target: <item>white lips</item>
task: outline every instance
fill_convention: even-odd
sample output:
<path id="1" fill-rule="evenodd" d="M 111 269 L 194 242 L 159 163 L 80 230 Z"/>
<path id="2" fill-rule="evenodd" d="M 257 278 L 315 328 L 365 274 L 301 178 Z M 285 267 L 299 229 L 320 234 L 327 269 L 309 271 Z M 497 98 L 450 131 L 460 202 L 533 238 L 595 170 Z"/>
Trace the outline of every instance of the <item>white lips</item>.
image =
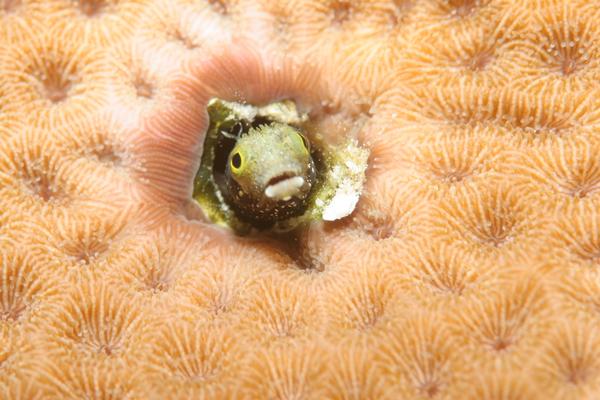
<path id="1" fill-rule="evenodd" d="M 300 189 L 304 184 L 304 178 L 296 176 L 276 183 L 267 187 L 264 192 L 267 197 L 273 199 L 285 201 L 289 200 L 292 196 L 298 193 Z"/>

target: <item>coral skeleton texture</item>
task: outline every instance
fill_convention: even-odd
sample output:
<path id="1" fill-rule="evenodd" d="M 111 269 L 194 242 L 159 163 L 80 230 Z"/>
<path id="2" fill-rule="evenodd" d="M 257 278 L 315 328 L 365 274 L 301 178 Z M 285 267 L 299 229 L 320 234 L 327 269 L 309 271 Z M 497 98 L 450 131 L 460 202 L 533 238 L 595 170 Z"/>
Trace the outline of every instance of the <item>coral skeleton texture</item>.
<path id="1" fill-rule="evenodd" d="M 371 399 L 583 400 L 600 398 L 600 0 L 0 0 L 0 399 Z M 365 190 L 354 213 L 340 222 L 311 224 L 291 244 L 264 237 L 238 237 L 209 223 L 191 197 L 193 179 L 199 164 L 207 122 L 206 103 L 213 97 L 256 104 L 291 98 L 310 116 L 311 123 L 329 142 L 354 137 L 371 152 Z"/>

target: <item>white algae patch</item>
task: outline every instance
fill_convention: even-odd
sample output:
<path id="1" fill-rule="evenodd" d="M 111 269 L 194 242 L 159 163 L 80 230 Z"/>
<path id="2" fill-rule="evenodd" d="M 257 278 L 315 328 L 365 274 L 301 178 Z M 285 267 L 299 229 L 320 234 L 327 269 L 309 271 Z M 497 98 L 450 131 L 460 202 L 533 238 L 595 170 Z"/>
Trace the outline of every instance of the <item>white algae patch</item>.
<path id="1" fill-rule="evenodd" d="M 365 179 L 365 172 L 367 167 L 368 151 L 360 147 L 355 141 L 350 141 L 341 146 L 337 146 L 331 150 L 330 170 L 326 173 L 326 178 L 321 195 L 317 194 L 317 199 L 315 202 L 315 207 L 321 210 L 322 219 L 326 221 L 333 221 L 348 216 L 354 210 L 362 192 Z"/>

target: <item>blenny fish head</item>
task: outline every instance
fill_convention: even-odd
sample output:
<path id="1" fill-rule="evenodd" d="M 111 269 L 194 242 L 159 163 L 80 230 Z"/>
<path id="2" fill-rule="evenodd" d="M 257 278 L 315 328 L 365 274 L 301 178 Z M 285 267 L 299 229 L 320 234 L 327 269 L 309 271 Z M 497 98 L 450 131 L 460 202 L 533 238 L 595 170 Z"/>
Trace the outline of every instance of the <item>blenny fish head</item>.
<path id="1" fill-rule="evenodd" d="M 252 198 L 267 201 L 287 201 L 293 198 L 300 199 L 306 198 L 309 194 L 314 180 L 315 168 L 311 155 L 310 144 L 306 137 L 297 129 L 289 125 L 278 123 L 271 123 L 250 129 L 248 133 L 241 136 L 229 155 L 225 172 L 226 178 L 234 180 L 244 194 Z"/>

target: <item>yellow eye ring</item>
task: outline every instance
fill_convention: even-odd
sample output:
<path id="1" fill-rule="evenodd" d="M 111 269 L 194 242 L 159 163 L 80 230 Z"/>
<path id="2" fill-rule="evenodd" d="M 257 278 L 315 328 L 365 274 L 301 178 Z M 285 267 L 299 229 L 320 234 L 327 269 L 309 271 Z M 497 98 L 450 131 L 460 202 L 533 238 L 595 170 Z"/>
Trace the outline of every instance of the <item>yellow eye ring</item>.
<path id="1" fill-rule="evenodd" d="M 308 154 L 310 151 L 310 145 L 307 138 L 302 134 L 297 132 L 296 133 L 296 134 L 299 138 L 301 142 L 303 147 L 306 151 Z"/>
<path id="2" fill-rule="evenodd" d="M 243 164 L 243 159 L 242 155 L 238 150 L 231 155 L 230 160 L 230 167 L 232 172 L 234 173 L 238 173 L 241 171 Z"/>

